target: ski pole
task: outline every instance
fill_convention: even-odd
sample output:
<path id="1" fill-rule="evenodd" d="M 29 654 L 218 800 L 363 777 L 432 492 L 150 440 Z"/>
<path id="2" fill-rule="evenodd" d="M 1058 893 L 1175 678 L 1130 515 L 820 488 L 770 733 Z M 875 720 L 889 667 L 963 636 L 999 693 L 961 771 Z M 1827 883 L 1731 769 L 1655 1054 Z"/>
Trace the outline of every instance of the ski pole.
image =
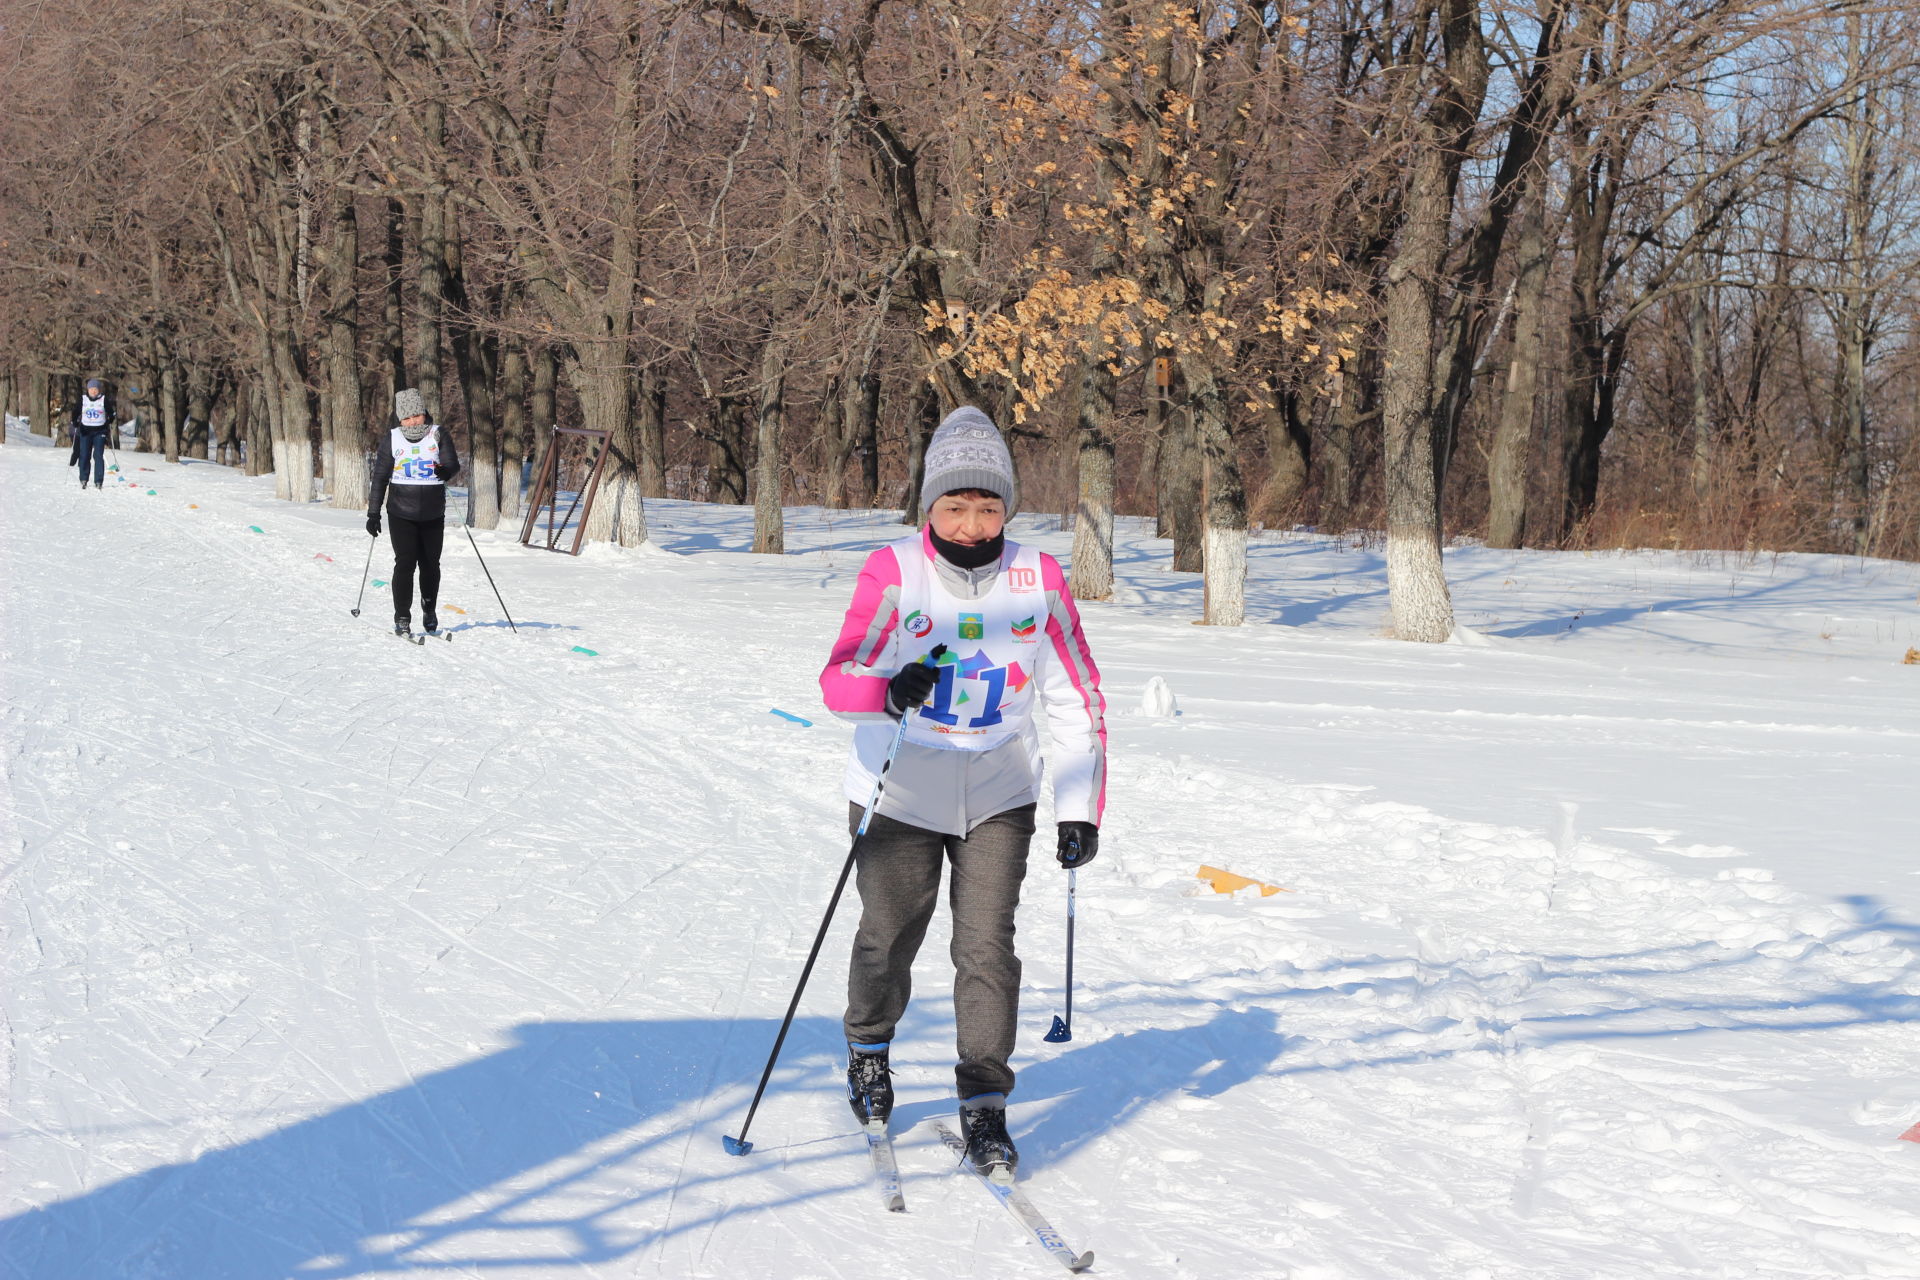
<path id="1" fill-rule="evenodd" d="M 363 568 L 363 578 L 359 594 L 356 599 L 356 604 L 351 611 L 352 616 L 357 617 L 361 615 L 361 607 L 370 570 L 371 557 L 378 535 L 371 535 L 369 543 L 366 564 Z"/>
<path id="2" fill-rule="evenodd" d="M 767 1062 L 738 1137 L 723 1135 L 723 1145 L 730 1155 L 743 1156 L 752 1150 L 753 1144 L 745 1138 L 766 1088 L 845 886 L 854 866 L 858 849 L 880 800 L 886 777 L 903 742 L 913 707 L 904 710 L 844 863 Z M 947 648 L 940 643 L 922 661 L 934 667 Z"/>
<path id="3" fill-rule="evenodd" d="M 1071 1021 L 1072 1013 L 1074 936 L 1077 869 L 1068 868 L 1065 997 L 1065 1017 L 1055 1016 L 1051 1028 L 1044 1037 L 1047 1042 L 1060 1043 L 1072 1040 Z"/>
<path id="4" fill-rule="evenodd" d="M 485 573 L 503 612 L 509 622 L 510 627 L 517 635 L 517 627 L 513 622 L 495 583 L 479 551 L 469 526 L 466 531 L 471 546 Z"/>

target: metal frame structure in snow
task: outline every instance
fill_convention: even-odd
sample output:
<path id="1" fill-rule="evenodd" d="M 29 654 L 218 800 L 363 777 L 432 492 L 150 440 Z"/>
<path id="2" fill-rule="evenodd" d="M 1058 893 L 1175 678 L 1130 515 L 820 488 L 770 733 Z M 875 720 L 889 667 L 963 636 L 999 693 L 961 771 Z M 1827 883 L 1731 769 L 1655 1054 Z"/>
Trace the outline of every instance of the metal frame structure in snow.
<path id="1" fill-rule="evenodd" d="M 590 516 L 607 455 L 610 433 L 604 430 L 555 426 L 541 462 L 535 473 L 533 492 L 520 538 L 520 544 L 578 556 L 584 537 L 584 530 Z M 586 483 L 578 490 L 568 512 L 555 529 L 554 519 L 558 495 L 557 474 L 559 450 L 564 436 L 578 436 L 598 441 L 598 448 Z M 543 543 L 534 542 L 535 527 L 542 508 L 548 513 Z M 579 515 L 571 547 L 558 546 L 577 510 Z"/>

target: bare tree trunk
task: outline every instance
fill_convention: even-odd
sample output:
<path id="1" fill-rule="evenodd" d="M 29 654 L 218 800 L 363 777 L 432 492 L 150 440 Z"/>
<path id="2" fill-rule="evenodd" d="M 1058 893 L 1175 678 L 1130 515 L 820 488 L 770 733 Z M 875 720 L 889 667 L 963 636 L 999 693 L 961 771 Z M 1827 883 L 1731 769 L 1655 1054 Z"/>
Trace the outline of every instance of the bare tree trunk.
<path id="1" fill-rule="evenodd" d="M 556 419 L 556 396 L 558 357 L 552 347 L 542 346 L 535 351 L 532 361 L 532 385 L 529 402 L 529 423 L 532 432 L 533 456 L 537 461 L 544 458 L 553 438 L 553 429 Z"/>
<path id="2" fill-rule="evenodd" d="M 1259 499 L 1258 511 L 1262 520 L 1270 526 L 1287 522 L 1293 517 L 1308 483 L 1310 464 L 1311 435 L 1307 422 L 1302 419 L 1302 397 L 1295 389 L 1284 387 L 1277 375 L 1273 380 L 1276 389 L 1262 398 L 1261 409 L 1271 473 Z"/>
<path id="3" fill-rule="evenodd" d="M 501 357 L 499 412 L 501 451 L 500 497 L 499 512 L 502 522 L 519 522 L 523 515 L 523 487 L 528 444 L 527 421 L 527 402 L 529 370 L 526 348 L 520 338 L 508 338 Z"/>
<path id="4" fill-rule="evenodd" d="M 1247 565 L 1248 522 L 1245 489 L 1229 428 L 1225 389 L 1217 384 L 1212 366 L 1196 361 L 1185 369 L 1198 451 L 1204 464 L 1202 515 L 1204 622 L 1214 626 L 1238 626 L 1244 623 Z"/>
<path id="5" fill-rule="evenodd" d="M 241 460 L 241 446 L 243 415 L 248 402 L 244 387 L 232 381 L 224 370 L 216 375 L 216 389 L 213 404 L 216 413 L 223 398 L 230 401 L 219 425 L 213 428 L 217 441 L 216 458 L 221 466 L 238 466 Z"/>
<path id="6" fill-rule="evenodd" d="M 223 461 L 229 466 L 243 466 L 243 474 L 252 475 L 251 450 L 248 444 L 251 438 L 251 424 L 254 407 L 253 387 L 251 382 L 241 381 L 234 388 L 232 412 L 227 433 L 223 438 Z M 225 452 L 229 446 L 232 452 Z"/>
<path id="7" fill-rule="evenodd" d="M 328 427 L 331 443 L 330 467 L 331 504 L 335 509 L 356 510 L 365 508 L 370 488 L 367 457 L 368 435 L 357 354 L 359 319 L 357 280 L 359 239 L 356 206 L 350 192 L 337 188 L 332 195 L 332 235 L 327 254 L 327 285 L 329 301 L 323 338 L 327 376 Z"/>
<path id="8" fill-rule="evenodd" d="M 1713 437 L 1710 403 L 1709 299 L 1707 287 L 1702 283 L 1693 289 L 1688 306 L 1688 369 L 1691 386 L 1689 435 L 1691 448 L 1690 471 L 1691 485 L 1696 503 L 1707 501 L 1712 485 Z"/>
<path id="9" fill-rule="evenodd" d="M 578 393 L 587 427 L 607 431 L 609 452 L 594 507 L 586 526 L 586 538 L 596 541 L 613 541 L 622 546 L 636 546 L 646 541 L 647 527 L 638 480 L 639 440 L 633 426 L 630 397 L 626 383 L 625 340 L 578 344 L 578 357 L 569 370 L 569 378 Z"/>
<path id="10" fill-rule="evenodd" d="M 274 430 L 272 418 L 271 399 L 268 393 L 267 374 L 263 366 L 261 378 L 252 383 L 248 392 L 249 408 L 246 436 L 246 475 L 259 476 L 273 474 L 275 469 L 274 446 Z"/>
<path id="11" fill-rule="evenodd" d="M 27 393 L 24 408 L 29 421 L 29 430 L 31 434 L 51 436 L 55 434 L 49 402 L 49 375 L 44 368 L 34 367 L 29 370 L 27 382 Z"/>
<path id="12" fill-rule="evenodd" d="M 641 458 L 640 485 L 642 498 L 666 498 L 666 452 L 665 433 L 668 385 L 664 373 L 656 370 L 642 375 L 637 379 L 635 408 L 642 453 Z"/>
<path id="13" fill-rule="evenodd" d="M 277 489 L 284 487 L 286 500 L 302 504 L 312 501 L 315 474 L 311 404 L 301 364 L 297 335 L 289 329 L 276 332 L 277 383 L 281 402 L 280 429 L 280 456 L 277 476 L 283 470 L 285 475 L 277 480 Z"/>
<path id="14" fill-rule="evenodd" d="M 212 407 L 217 390 L 211 369 L 203 362 L 197 362 L 190 368 L 187 379 L 183 450 L 187 457 L 204 460 L 209 457 Z M 118 432 L 118 424 L 113 424 L 112 431 Z"/>
<path id="15" fill-rule="evenodd" d="M 380 398 L 373 421 L 384 423 L 392 410 L 394 394 L 407 384 L 404 332 L 405 212 L 399 199 L 387 199 L 384 221 L 385 240 L 382 260 L 383 274 L 383 305 L 379 349 L 377 394 Z"/>
<path id="16" fill-rule="evenodd" d="M 178 463 L 180 459 L 182 402 L 178 369 L 169 337 L 163 334 L 156 337 L 154 344 L 154 357 L 160 376 L 158 399 L 162 433 L 165 446 L 165 460 L 170 463 Z"/>
<path id="17" fill-rule="evenodd" d="M 753 550 L 758 554 L 784 555 L 784 533 L 781 485 L 781 451 L 785 411 L 784 389 L 788 347 L 783 337 L 772 337 L 763 346 L 759 402 L 757 407 L 753 480 L 755 523 Z"/>
<path id="18" fill-rule="evenodd" d="M 446 221 L 445 200 L 436 192 L 420 197 L 417 217 L 412 220 L 417 232 L 414 247 L 417 294 L 412 361 L 414 386 L 421 392 L 431 422 L 442 423 L 442 325 L 445 308 L 446 276 Z"/>
<path id="19" fill-rule="evenodd" d="M 916 388 L 912 410 L 906 427 L 908 448 L 906 490 L 904 494 L 902 524 L 918 528 L 923 519 L 920 491 L 924 480 L 925 451 L 941 418 L 941 393 L 932 383 L 922 380 Z"/>
<path id="20" fill-rule="evenodd" d="M 1841 513 L 1847 532 L 1847 552 L 1864 556 L 1869 549 L 1871 507 L 1867 367 L 1873 341 L 1876 282 L 1871 279 L 1875 249 L 1870 235 L 1878 186 L 1879 92 L 1871 85 L 1861 92 L 1843 119 L 1841 142 L 1845 178 L 1843 286 L 1836 324 L 1840 347 L 1838 351 Z M 1862 15 L 1851 11 L 1846 18 L 1848 68 L 1862 70 L 1869 56 Z"/>
<path id="21" fill-rule="evenodd" d="M 1156 368 L 1159 360 L 1150 360 L 1145 397 L 1147 436 L 1147 451 L 1142 463 L 1142 471 L 1148 479 L 1153 499 L 1156 522 L 1155 537 L 1159 539 L 1173 539 L 1175 527 L 1175 515 L 1166 499 L 1164 463 L 1166 450 L 1169 446 L 1168 400 L 1159 383 Z"/>
<path id="22" fill-rule="evenodd" d="M 1400 242 L 1387 271 L 1383 436 L 1387 501 L 1387 569 L 1394 630 L 1399 639 L 1432 643 L 1446 642 L 1454 626 L 1442 555 L 1433 394 L 1436 328 L 1439 318 L 1439 276 L 1446 254 L 1462 143 L 1478 112 L 1485 90 L 1487 71 L 1476 0 L 1435 0 L 1432 10 L 1443 36 L 1445 81 L 1433 103 L 1412 125 L 1413 149 Z"/>
<path id="23" fill-rule="evenodd" d="M 1436 140 L 1426 140 L 1414 160 L 1402 243 L 1388 273 L 1385 344 L 1384 409 L 1385 476 L 1387 495 L 1387 567 L 1394 634 L 1402 640 L 1438 643 L 1448 640 L 1454 624 L 1442 559 L 1431 408 L 1437 275 L 1444 255 L 1450 197 L 1444 157 Z"/>
<path id="24" fill-rule="evenodd" d="M 851 455 L 852 429 L 851 381 L 842 370 L 828 377 L 819 400 L 819 410 L 814 426 L 814 438 L 819 450 L 818 485 L 818 501 L 822 507 L 837 509 L 845 506 L 845 467 Z"/>
<path id="25" fill-rule="evenodd" d="M 1353 497 L 1354 446 L 1361 420 L 1359 387 L 1355 378 L 1344 378 L 1339 400 L 1332 406 L 1327 418 L 1321 452 L 1321 494 L 1315 525 L 1322 532 L 1343 532 L 1350 527 Z"/>
<path id="26" fill-rule="evenodd" d="M 1527 521 L 1527 479 L 1533 422 L 1536 417 L 1540 350 L 1545 334 L 1543 311 L 1554 249 L 1546 229 L 1544 181 L 1528 190 L 1517 213 L 1514 248 L 1517 261 L 1512 332 L 1506 381 L 1493 438 L 1488 470 L 1489 502 L 1487 545 L 1510 550 L 1524 545 Z"/>
<path id="27" fill-rule="evenodd" d="M 1190 392 L 1169 406 L 1159 457 L 1160 473 L 1157 499 L 1162 521 L 1170 525 L 1174 544 L 1171 569 L 1178 572 L 1202 572 L 1204 568 L 1202 457 L 1196 441 L 1195 410 Z"/>
<path id="28" fill-rule="evenodd" d="M 1115 449 L 1112 432 L 1116 383 L 1106 360 L 1096 357 L 1084 363 L 1077 428 L 1078 490 L 1070 588 L 1076 599 L 1105 600 L 1112 596 L 1115 465 Z"/>
<path id="29" fill-rule="evenodd" d="M 881 388 L 879 375 L 870 371 L 861 376 L 861 407 L 855 433 L 855 454 L 859 460 L 862 489 L 862 505 L 871 508 L 880 504 L 879 431 Z"/>
<path id="30" fill-rule="evenodd" d="M 448 299 L 455 317 L 450 324 L 450 342 L 467 412 L 469 470 L 466 476 L 472 525 L 482 529 L 497 528 L 500 515 L 500 441 L 493 394 L 496 357 L 493 344 L 479 332 L 473 318 L 473 303 L 466 286 L 459 228 L 449 203 L 447 210 L 446 265 L 445 278 Z"/>

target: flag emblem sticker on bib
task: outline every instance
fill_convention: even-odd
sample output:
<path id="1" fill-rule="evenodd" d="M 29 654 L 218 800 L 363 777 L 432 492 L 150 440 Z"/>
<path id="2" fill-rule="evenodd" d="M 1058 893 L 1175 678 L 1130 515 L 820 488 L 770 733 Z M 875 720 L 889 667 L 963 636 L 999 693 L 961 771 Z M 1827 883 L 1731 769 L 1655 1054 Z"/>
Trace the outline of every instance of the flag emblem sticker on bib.
<path id="1" fill-rule="evenodd" d="M 958 637 L 962 640 L 981 640 L 985 638 L 984 614 L 975 613 L 960 613 L 958 625 Z"/>
<path id="2" fill-rule="evenodd" d="M 1011 633 L 1017 639 L 1030 642 L 1036 638 L 1037 627 L 1035 616 L 1030 616 L 1025 619 L 1011 624 Z"/>

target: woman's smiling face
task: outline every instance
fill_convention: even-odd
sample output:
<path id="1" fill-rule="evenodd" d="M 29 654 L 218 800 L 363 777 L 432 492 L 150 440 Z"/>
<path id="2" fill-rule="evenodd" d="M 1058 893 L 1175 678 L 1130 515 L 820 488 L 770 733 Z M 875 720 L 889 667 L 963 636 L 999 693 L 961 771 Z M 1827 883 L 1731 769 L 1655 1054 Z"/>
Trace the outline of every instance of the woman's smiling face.
<path id="1" fill-rule="evenodd" d="M 989 541 L 1002 534 L 1006 518 L 1004 500 L 976 488 L 944 494 L 935 501 L 929 513 L 929 522 L 935 535 L 948 542 L 970 546 Z"/>

